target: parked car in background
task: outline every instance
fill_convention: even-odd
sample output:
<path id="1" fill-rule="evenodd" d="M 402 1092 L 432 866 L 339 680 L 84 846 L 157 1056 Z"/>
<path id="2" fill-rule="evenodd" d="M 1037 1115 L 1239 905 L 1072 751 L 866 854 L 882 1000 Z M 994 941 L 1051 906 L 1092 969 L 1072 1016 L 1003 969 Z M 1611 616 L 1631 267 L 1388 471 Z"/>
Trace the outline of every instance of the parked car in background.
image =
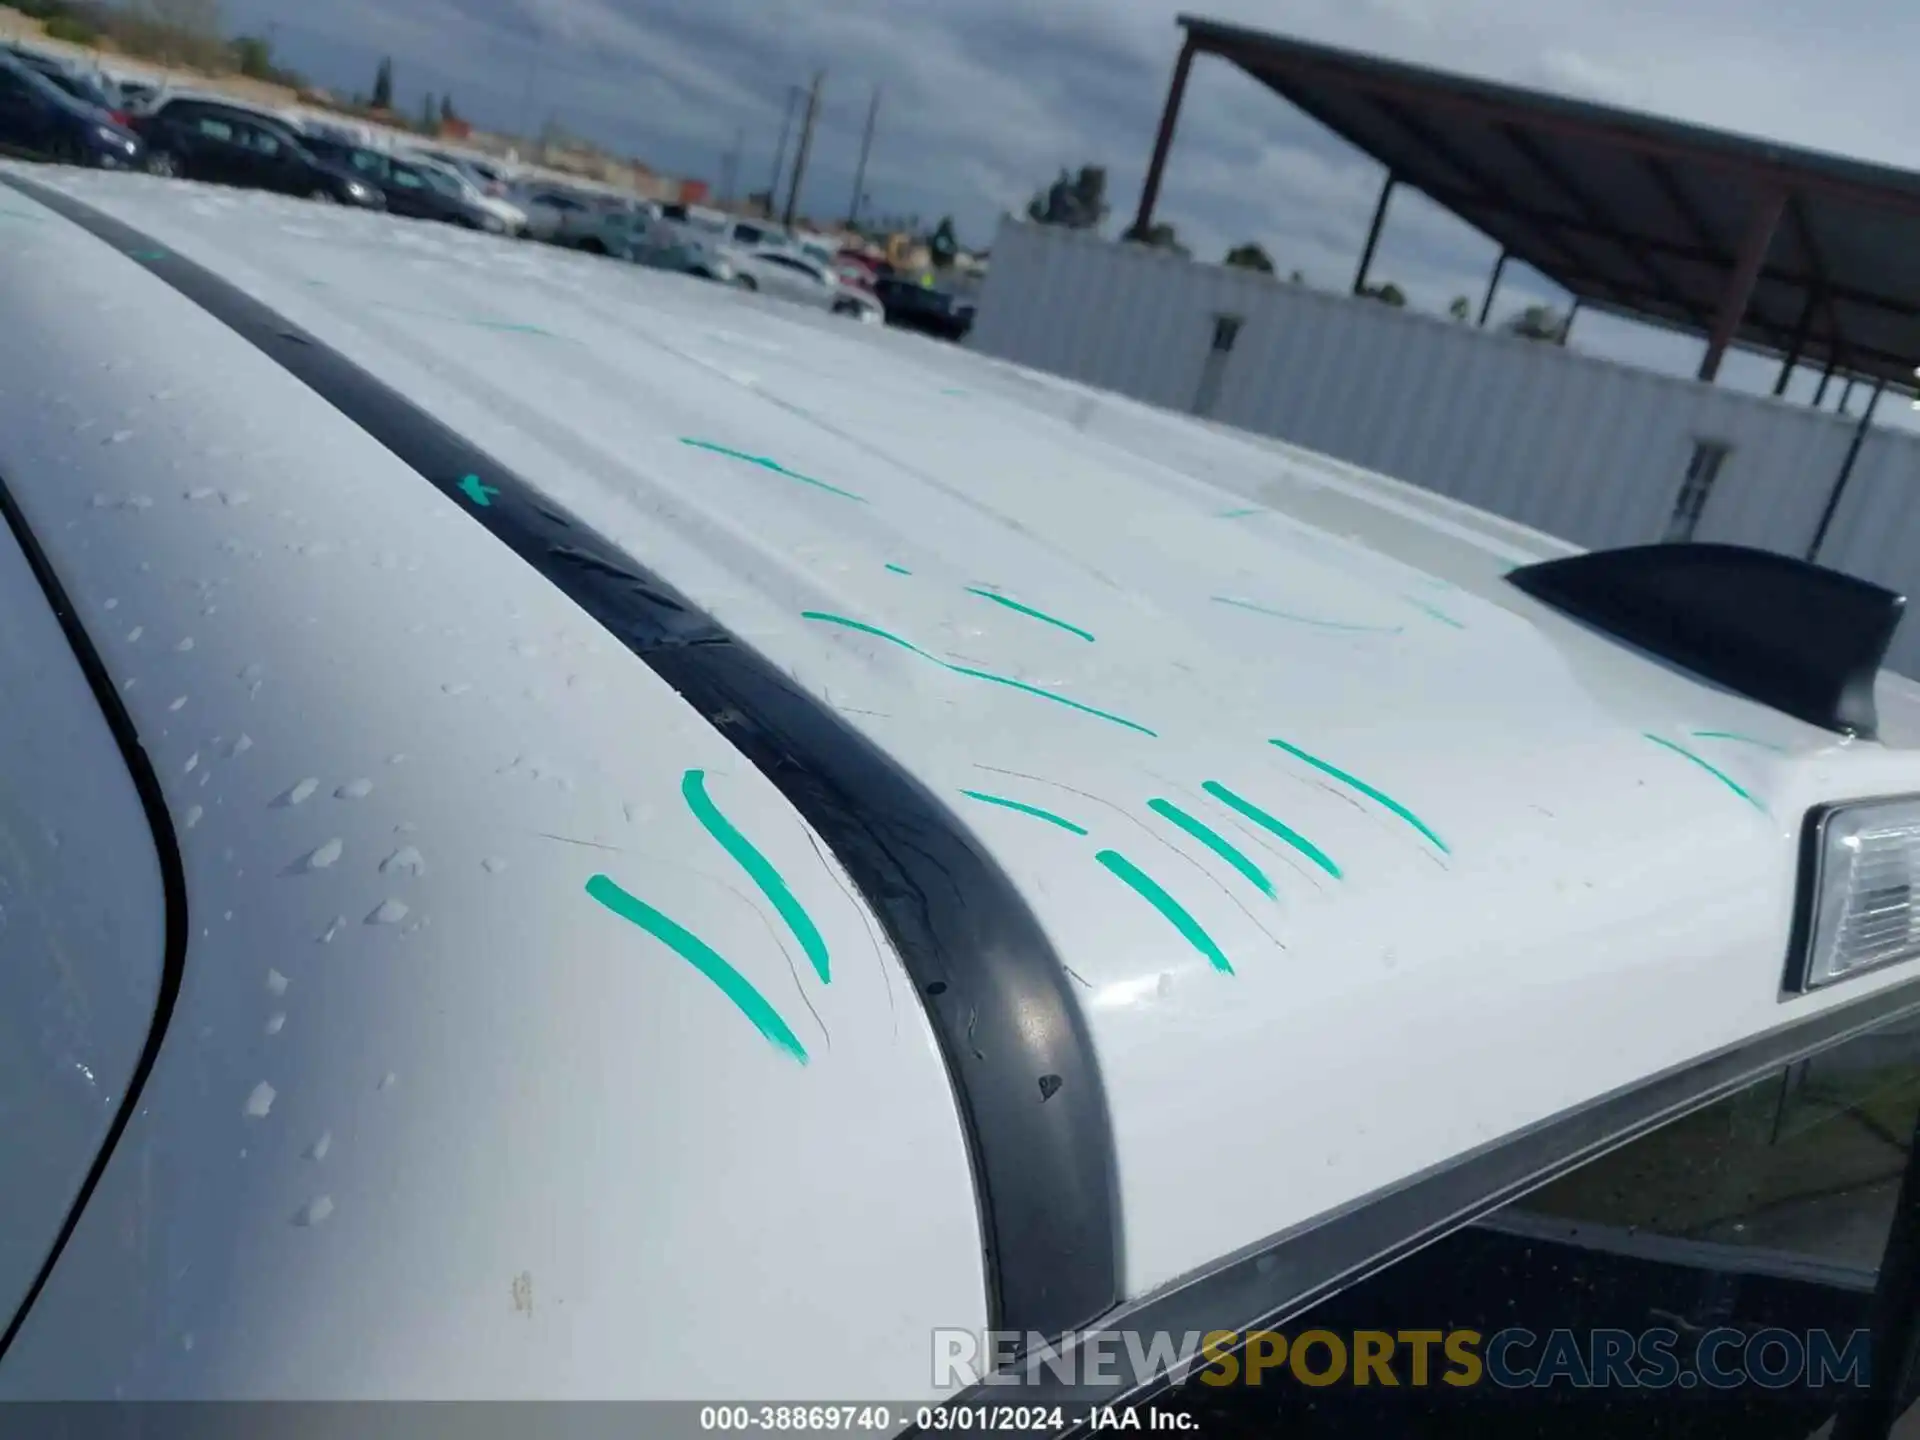
<path id="1" fill-rule="evenodd" d="M 703 245 L 666 228 L 657 228 L 629 249 L 627 258 L 645 267 L 722 283 L 737 284 L 739 277 L 731 256 L 721 247 Z"/>
<path id="2" fill-rule="evenodd" d="M 733 262 L 741 288 L 760 291 L 776 297 L 872 323 L 879 323 L 884 317 L 880 302 L 856 289 L 842 285 L 830 270 L 797 252 L 781 247 L 766 246 L 737 253 Z"/>
<path id="3" fill-rule="evenodd" d="M 876 280 L 875 295 L 884 309 L 888 323 L 944 339 L 959 341 L 970 331 L 975 311 L 975 301 L 948 288 L 900 275 L 887 275 Z"/>
<path id="4" fill-rule="evenodd" d="M 506 223 L 481 203 L 481 198 L 453 176 L 435 167 L 366 147 L 310 135 L 304 138 L 307 147 L 321 162 L 349 172 L 381 190 L 388 212 L 409 218 L 437 221 L 474 229 L 506 234 Z"/>
<path id="5" fill-rule="evenodd" d="M 512 186 L 512 178 L 506 168 L 480 158 L 439 149 L 421 149 L 418 153 L 454 169 L 470 181 L 486 196 L 505 201 Z"/>
<path id="6" fill-rule="evenodd" d="M 425 173 L 455 187 L 467 202 L 498 221 L 499 232 L 516 236 L 524 232 L 528 218 L 525 210 L 486 189 L 466 170 L 426 152 L 410 152 L 402 158 Z M 492 230 L 493 226 L 483 224 L 481 228 Z"/>
<path id="7" fill-rule="evenodd" d="M 77 99 L 10 54 L 0 52 L 0 147 L 38 158 L 71 164 L 112 168 L 137 168 L 145 154 L 139 137 L 113 121 L 105 111 Z"/>
<path id="8" fill-rule="evenodd" d="M 105 112 L 115 124 L 124 127 L 128 123 L 127 100 L 120 87 L 102 72 L 84 70 L 57 58 L 20 47 L 11 47 L 9 53 L 21 64 L 33 70 L 72 98 Z"/>
<path id="9" fill-rule="evenodd" d="M 367 208 L 385 208 L 385 197 L 379 184 L 346 166 L 326 161 L 315 155 L 289 125 L 256 111 L 196 98 L 169 98 L 150 114 L 134 118 L 133 125 L 147 145 L 145 167 L 151 173 L 269 191 Z"/>
<path id="10" fill-rule="evenodd" d="M 621 254 L 645 220 L 638 212 L 624 210 L 616 199 L 555 185 L 536 184 L 523 187 L 509 197 L 527 216 L 524 232 L 528 238 L 599 254 Z"/>

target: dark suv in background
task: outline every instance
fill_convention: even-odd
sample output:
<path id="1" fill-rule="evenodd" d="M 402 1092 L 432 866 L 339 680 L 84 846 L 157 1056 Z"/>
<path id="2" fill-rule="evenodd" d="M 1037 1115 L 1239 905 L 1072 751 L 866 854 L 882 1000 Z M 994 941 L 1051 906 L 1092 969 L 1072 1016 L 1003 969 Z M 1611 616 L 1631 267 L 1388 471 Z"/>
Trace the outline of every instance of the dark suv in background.
<path id="1" fill-rule="evenodd" d="M 133 122 L 147 146 L 146 167 L 151 173 L 274 192 L 374 209 L 385 209 L 385 196 L 378 185 L 346 168 L 323 160 L 287 124 L 260 113 L 199 98 L 174 98 Z"/>
<path id="2" fill-rule="evenodd" d="M 9 53 L 0 50 L 0 150 L 72 164 L 111 168 L 136 168 L 142 163 L 143 151 L 139 137 L 115 122 L 108 112 L 73 97 Z"/>
<path id="3" fill-rule="evenodd" d="M 457 181 L 432 169 L 412 164 L 400 157 L 341 140 L 308 135 L 303 141 L 307 149 L 324 163 L 354 175 L 382 191 L 389 213 L 412 218 L 438 221 L 476 230 L 500 231 L 504 228 L 498 219 L 465 195 Z"/>

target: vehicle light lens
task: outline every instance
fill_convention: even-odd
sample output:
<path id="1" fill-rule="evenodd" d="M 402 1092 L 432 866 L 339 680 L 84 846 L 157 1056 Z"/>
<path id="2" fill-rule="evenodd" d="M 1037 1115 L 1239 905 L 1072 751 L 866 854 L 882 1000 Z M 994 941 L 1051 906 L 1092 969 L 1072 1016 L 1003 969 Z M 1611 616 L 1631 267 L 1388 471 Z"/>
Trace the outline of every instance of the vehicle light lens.
<path id="1" fill-rule="evenodd" d="M 1836 807 L 1818 819 L 1814 871 L 1811 877 L 1811 918 L 1801 991 L 1812 991 L 1867 971 L 1920 956 L 1920 913 L 1913 901 L 1920 884 L 1920 797 Z"/>

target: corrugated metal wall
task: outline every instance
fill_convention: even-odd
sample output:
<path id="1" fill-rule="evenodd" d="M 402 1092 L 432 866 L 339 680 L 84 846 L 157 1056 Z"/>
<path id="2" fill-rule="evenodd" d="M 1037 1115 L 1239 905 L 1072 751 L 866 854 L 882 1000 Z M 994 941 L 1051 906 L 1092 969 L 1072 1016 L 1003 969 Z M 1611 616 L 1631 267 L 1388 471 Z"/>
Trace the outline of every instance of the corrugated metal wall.
<path id="1" fill-rule="evenodd" d="M 969 346 L 986 354 L 1275 437 L 1416 484 L 1594 549 L 1663 539 L 1697 439 L 1731 447 L 1693 536 L 1804 555 L 1855 433 L 1854 419 L 1662 375 L 1502 334 L 1072 232 L 1011 221 L 1002 224 Z M 1920 436 L 1876 429 L 1862 447 L 1820 561 L 1920 597 Z M 1908 618 L 1894 644 L 1893 669 L 1920 676 L 1920 623 Z M 1215 352 L 1220 315 L 1240 320 L 1229 351 Z"/>

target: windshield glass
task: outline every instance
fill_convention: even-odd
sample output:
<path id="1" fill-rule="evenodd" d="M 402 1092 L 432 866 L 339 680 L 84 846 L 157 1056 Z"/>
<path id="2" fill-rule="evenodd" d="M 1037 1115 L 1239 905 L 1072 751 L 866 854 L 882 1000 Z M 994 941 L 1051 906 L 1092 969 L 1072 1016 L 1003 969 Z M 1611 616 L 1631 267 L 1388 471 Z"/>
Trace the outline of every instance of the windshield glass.
<path id="1" fill-rule="evenodd" d="M 455 198 L 465 198 L 467 188 L 455 174 L 435 166 L 420 166 L 417 171 L 430 187 L 443 195 Z"/>
<path id="2" fill-rule="evenodd" d="M 16 60 L 10 55 L 0 54 L 0 68 L 16 78 L 32 93 L 65 109 L 78 110 L 85 107 L 73 95 L 56 85 L 37 69 Z"/>

